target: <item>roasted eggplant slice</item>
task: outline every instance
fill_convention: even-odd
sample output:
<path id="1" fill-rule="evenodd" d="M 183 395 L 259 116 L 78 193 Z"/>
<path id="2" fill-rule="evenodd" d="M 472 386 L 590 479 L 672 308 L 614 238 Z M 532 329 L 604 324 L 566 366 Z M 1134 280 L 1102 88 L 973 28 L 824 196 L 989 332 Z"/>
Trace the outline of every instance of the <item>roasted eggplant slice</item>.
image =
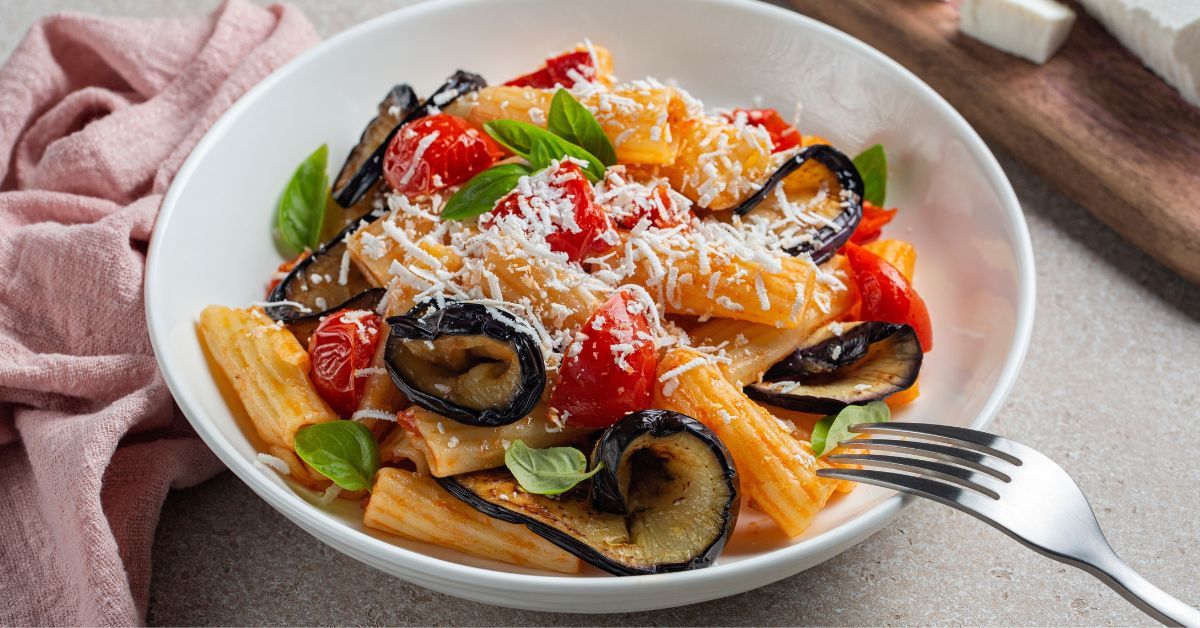
<path id="1" fill-rule="evenodd" d="M 713 563 L 733 531 L 739 510 L 738 479 L 730 454 L 712 432 L 693 418 L 665 410 L 644 410 L 628 415 L 603 434 L 593 450 L 591 465 L 604 464 L 592 480 L 590 495 L 583 484 L 555 498 L 524 492 L 507 469 L 500 468 L 444 478 L 437 480 L 452 494 L 490 517 L 522 525 L 601 569 L 617 575 L 663 573 L 707 567 Z"/>
<path id="2" fill-rule="evenodd" d="M 379 147 L 384 145 L 396 128 L 420 107 L 420 101 L 412 87 L 407 84 L 400 84 L 393 87 L 379 104 L 377 113 L 361 134 L 359 141 L 349 154 L 333 185 L 332 193 L 335 201 L 344 208 L 349 208 L 359 201 L 379 178 L 378 164 L 372 168 L 363 168 Z"/>
<path id="3" fill-rule="evenodd" d="M 345 239 L 364 224 L 377 219 L 376 215 L 368 214 L 353 222 L 307 257 L 300 261 L 275 287 L 268 296 L 265 311 L 272 319 L 289 324 L 304 319 L 312 319 L 347 306 L 350 301 L 371 291 L 373 287 L 350 259 Z M 374 305 L 368 308 L 365 301 L 355 300 L 361 306 L 356 309 L 373 309 Z M 383 294 L 371 292 L 376 305 Z"/>
<path id="4" fill-rule="evenodd" d="M 286 324 L 289 329 L 301 344 L 304 349 L 308 350 L 308 342 L 312 334 L 326 316 L 333 312 L 344 310 L 359 310 L 376 311 L 387 290 L 383 288 L 370 288 L 324 312 L 317 312 L 288 320 Z"/>
<path id="5" fill-rule="evenodd" d="M 764 374 L 762 382 L 745 386 L 747 396 L 764 403 L 802 412 L 832 414 L 849 405 L 860 405 L 879 400 L 910 387 L 916 381 L 923 359 L 922 348 L 912 327 L 882 322 L 862 322 L 843 325 L 841 336 L 833 335 L 813 345 L 799 349 L 772 367 Z"/>
<path id="6" fill-rule="evenodd" d="M 830 178 L 838 184 L 839 190 L 829 192 L 837 196 L 815 209 L 821 214 L 819 218 L 823 225 L 815 230 L 807 242 L 786 250 L 790 255 L 810 254 L 814 262 L 820 264 L 829 259 L 849 239 L 861 220 L 863 185 L 861 178 L 851 159 L 829 145 L 813 145 L 803 149 L 784 162 L 763 184 L 761 188 L 732 210 L 736 215 L 745 215 L 769 197 L 777 185 L 783 184 L 787 190 L 789 180 L 804 181 Z"/>
<path id="7" fill-rule="evenodd" d="M 380 114 L 367 126 L 358 145 L 353 149 L 335 183 L 333 195 L 336 202 L 343 207 L 350 207 L 359 201 L 381 176 L 383 157 L 393 136 L 406 123 L 437 112 L 448 103 L 461 96 L 486 86 L 486 81 L 479 75 L 459 69 L 425 101 L 418 103 L 415 93 L 407 84 L 397 85 L 380 104 Z"/>
<path id="8" fill-rule="evenodd" d="M 450 301 L 441 306 L 431 300 L 419 304 L 404 315 L 387 319 L 391 332 L 387 343 L 386 364 L 390 377 L 412 402 L 428 410 L 467 425 L 493 427 L 510 424 L 528 415 L 538 403 L 546 386 L 545 364 L 539 344 L 531 331 L 510 313 L 476 303 Z"/>

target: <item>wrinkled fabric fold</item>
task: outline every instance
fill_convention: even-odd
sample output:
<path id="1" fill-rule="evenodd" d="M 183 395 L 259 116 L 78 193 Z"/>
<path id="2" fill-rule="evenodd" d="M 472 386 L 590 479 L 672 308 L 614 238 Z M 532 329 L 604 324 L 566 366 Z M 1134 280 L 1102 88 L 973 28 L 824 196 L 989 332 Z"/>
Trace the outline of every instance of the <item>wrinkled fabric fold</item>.
<path id="1" fill-rule="evenodd" d="M 304 16 L 289 6 L 254 7 L 243 0 L 229 0 L 211 15 L 165 19 L 102 18 L 78 14 L 53 14 L 34 25 L 0 70 L 0 212 L 0 624 L 132 625 L 143 621 L 149 592 L 150 548 L 166 491 L 196 484 L 223 467 L 192 431 L 174 404 L 156 364 L 145 325 L 143 285 L 145 254 L 162 197 L 179 167 L 208 128 L 246 90 L 319 39 Z"/>

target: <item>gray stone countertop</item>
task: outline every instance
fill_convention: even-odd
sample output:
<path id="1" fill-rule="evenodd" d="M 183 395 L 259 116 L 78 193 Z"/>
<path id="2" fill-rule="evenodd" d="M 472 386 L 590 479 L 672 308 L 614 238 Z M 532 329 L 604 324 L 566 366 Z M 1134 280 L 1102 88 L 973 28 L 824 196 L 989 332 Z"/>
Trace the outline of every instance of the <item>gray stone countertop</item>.
<path id="1" fill-rule="evenodd" d="M 352 560 L 311 537 L 261 501 L 228 471 L 197 487 L 172 493 L 165 505 L 153 550 L 149 624 L 496 624 L 713 625 L 818 624 L 851 625 L 1046 625 L 1149 624 L 1150 620 L 1090 576 L 1034 554 L 981 522 L 937 504 L 918 502 L 872 538 L 821 565 L 762 589 L 707 603 L 655 612 L 602 615 L 545 614 L 494 607 L 445 596 L 398 580 Z M 1114 548 L 1147 578 L 1190 603 L 1200 603 L 1200 363 L 1200 290 L 1151 260 L 1007 154 L 997 155 L 1019 195 L 1032 233 L 1037 271 L 1037 314 L 1031 347 L 1019 380 L 991 429 L 1041 450 L 1068 469 L 1087 493 Z M 5 0 L 0 33 L 0 50 L 9 50 L 37 16 L 66 9 L 121 15 L 168 15 L 212 10 L 217 0 Z M 408 2 L 401 0 L 294 0 L 325 37 Z"/>

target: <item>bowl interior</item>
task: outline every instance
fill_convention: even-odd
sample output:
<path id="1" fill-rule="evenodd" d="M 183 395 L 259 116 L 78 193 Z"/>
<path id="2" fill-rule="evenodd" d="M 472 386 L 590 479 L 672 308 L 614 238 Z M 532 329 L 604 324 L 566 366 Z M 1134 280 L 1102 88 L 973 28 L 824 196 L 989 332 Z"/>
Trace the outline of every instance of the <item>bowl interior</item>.
<path id="1" fill-rule="evenodd" d="M 909 73 L 859 42 L 805 18 L 764 5 L 716 0 L 689 0 L 592 2 L 529 0 L 502 3 L 470 0 L 427 4 L 382 17 L 340 35 L 278 72 L 239 102 L 202 141 L 174 183 L 156 227 L 146 288 L 149 323 L 158 357 L 178 402 L 204 439 L 243 480 L 281 510 L 319 536 L 394 573 L 411 575 L 411 569 L 480 574 L 426 558 L 499 572 L 530 573 L 521 569 L 393 537 L 364 530 L 357 504 L 311 505 L 316 496 L 253 463 L 257 449 L 236 408 L 223 398 L 197 340 L 194 324 L 206 304 L 243 305 L 262 298 L 265 281 L 282 258 L 271 240 L 271 220 L 277 197 L 297 163 L 317 146 L 328 142 L 335 172 L 383 94 L 394 83 L 407 81 L 426 94 L 456 68 L 470 69 L 497 83 L 537 66 L 544 57 L 586 38 L 611 49 L 620 79 L 651 77 L 677 82 L 710 107 L 771 106 L 789 118 L 798 107 L 801 132 L 824 136 L 850 155 L 877 141 L 885 146 L 892 166 L 887 202 L 902 209 L 886 235 L 912 240 L 920 251 L 915 280 L 935 321 L 936 349 L 927 356 L 919 400 L 901 413 L 903 419 L 980 426 L 990 421 L 1010 385 L 1025 349 L 1032 312 L 1032 265 L 1027 234 L 1013 193 L 990 153 L 957 114 Z M 893 494 L 863 487 L 826 508 L 806 535 L 789 542 L 758 517 L 745 516 L 737 536 L 710 577 L 786 562 L 799 569 L 831 555 L 832 530 L 883 523 L 859 521 Z M 634 587 L 634 579 L 604 579 L 606 587 Z M 849 546 L 851 535 L 842 534 L 833 553 Z M 563 582 L 580 578 L 545 576 Z"/>

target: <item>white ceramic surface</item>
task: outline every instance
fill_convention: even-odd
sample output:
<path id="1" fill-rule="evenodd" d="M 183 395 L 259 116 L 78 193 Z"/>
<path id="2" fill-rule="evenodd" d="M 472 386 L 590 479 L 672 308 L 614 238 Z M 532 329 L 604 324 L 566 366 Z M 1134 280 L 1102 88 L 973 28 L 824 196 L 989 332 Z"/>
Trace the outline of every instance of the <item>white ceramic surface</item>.
<path id="1" fill-rule="evenodd" d="M 863 487 L 829 505 L 806 534 L 789 542 L 758 518 L 745 516 L 732 543 L 715 567 L 687 573 L 619 578 L 592 572 L 579 576 L 548 575 L 364 530 L 357 503 L 314 506 L 315 496 L 255 462 L 255 448 L 215 384 L 193 329 L 198 312 L 209 303 L 240 305 L 261 298 L 265 279 L 281 260 L 269 233 L 277 194 L 300 159 L 324 141 L 339 158 L 351 147 L 384 90 L 404 80 L 425 94 L 456 68 L 470 69 L 496 81 L 527 71 L 547 55 L 587 37 L 612 49 L 619 77 L 674 79 L 711 107 L 764 103 L 788 115 L 802 102 L 801 131 L 825 136 L 849 152 L 882 141 L 892 162 L 889 203 L 903 208 L 889 233 L 914 241 L 919 251 L 916 284 L 932 309 L 937 347 L 926 358 L 921 397 L 900 418 L 982 427 L 990 422 L 1012 386 L 1027 346 L 1033 321 L 1034 275 L 1030 241 L 1016 197 L 996 161 L 971 128 L 940 97 L 903 68 L 857 40 L 803 16 L 758 3 L 731 0 L 589 1 L 565 0 L 453 0 L 419 5 L 378 18 L 338 35 L 279 70 L 235 104 L 206 135 L 177 176 L 163 204 L 150 249 L 146 287 L 147 317 L 155 351 L 174 396 L 202 438 L 248 486 L 291 520 L 335 548 L 381 570 L 435 590 L 488 603 L 539 610 L 602 612 L 670 607 L 739 593 L 799 572 L 841 552 L 884 526 L 907 502 L 890 492 Z"/>

